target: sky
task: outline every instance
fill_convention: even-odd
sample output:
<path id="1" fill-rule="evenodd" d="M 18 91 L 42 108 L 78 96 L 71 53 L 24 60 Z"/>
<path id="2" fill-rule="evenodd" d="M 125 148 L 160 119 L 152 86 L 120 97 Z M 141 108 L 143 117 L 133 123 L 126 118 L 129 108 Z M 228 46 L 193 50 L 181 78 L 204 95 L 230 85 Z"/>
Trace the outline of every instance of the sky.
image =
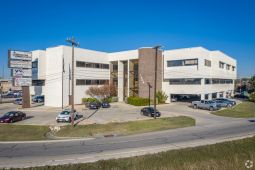
<path id="1" fill-rule="evenodd" d="M 7 53 L 8 49 L 16 49 L 28 51 L 47 48 L 59 45 L 68 45 L 65 41 L 67 37 L 74 36 L 80 44 L 80 48 L 109 52 L 136 49 L 140 47 L 154 46 L 159 44 L 164 46 L 164 50 L 179 48 L 183 48 L 201 46 L 211 50 L 219 50 L 236 59 L 238 64 L 238 77 L 247 77 L 255 74 L 255 0 L 151 0 L 44 0 L 0 0 L 0 78 L 4 74 L 5 78 L 9 78 L 10 72 L 7 67 L 7 62 L 8 58 Z"/>

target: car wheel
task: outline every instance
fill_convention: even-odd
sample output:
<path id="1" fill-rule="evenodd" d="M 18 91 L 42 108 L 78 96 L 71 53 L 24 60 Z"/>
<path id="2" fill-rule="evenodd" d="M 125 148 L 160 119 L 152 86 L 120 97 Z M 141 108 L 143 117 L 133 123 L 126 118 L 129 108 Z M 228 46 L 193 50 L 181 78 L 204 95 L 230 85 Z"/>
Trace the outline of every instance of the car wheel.
<path id="1" fill-rule="evenodd" d="M 13 123 L 13 120 L 10 120 L 10 123 Z"/>
<path id="2" fill-rule="evenodd" d="M 212 111 L 214 110 L 213 107 L 210 107 L 209 110 Z"/>
<path id="3" fill-rule="evenodd" d="M 227 105 L 228 108 L 233 106 L 230 104 Z"/>
<path id="4" fill-rule="evenodd" d="M 193 105 L 193 108 L 196 109 L 198 108 L 197 105 Z"/>

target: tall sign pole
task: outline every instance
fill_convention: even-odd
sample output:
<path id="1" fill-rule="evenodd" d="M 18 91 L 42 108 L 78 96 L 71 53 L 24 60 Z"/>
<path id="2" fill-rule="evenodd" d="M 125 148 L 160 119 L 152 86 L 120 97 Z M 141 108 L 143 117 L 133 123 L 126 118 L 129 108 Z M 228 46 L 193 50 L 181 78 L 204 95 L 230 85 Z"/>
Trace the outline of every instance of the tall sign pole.
<path id="1" fill-rule="evenodd" d="M 8 67 L 12 69 L 12 73 L 13 81 L 14 86 L 21 86 L 22 88 L 22 108 L 30 108 L 30 95 L 29 86 L 31 86 L 32 82 L 32 54 L 33 53 L 24 51 L 16 50 L 8 50 Z"/>
<path id="2" fill-rule="evenodd" d="M 159 48 L 161 48 L 161 46 L 156 46 L 152 48 L 156 49 L 155 50 L 155 67 L 154 82 L 154 119 L 156 119 L 156 97 L 157 83 L 157 57 Z"/>
<path id="3" fill-rule="evenodd" d="M 66 41 L 72 45 L 72 96 L 71 111 L 71 124 L 73 128 L 74 126 L 74 111 L 75 113 L 74 106 L 74 61 L 75 63 L 74 59 L 75 61 L 74 56 L 74 47 L 80 46 L 79 45 L 79 43 L 75 41 L 75 39 L 73 36 L 72 38 L 68 38 Z"/>

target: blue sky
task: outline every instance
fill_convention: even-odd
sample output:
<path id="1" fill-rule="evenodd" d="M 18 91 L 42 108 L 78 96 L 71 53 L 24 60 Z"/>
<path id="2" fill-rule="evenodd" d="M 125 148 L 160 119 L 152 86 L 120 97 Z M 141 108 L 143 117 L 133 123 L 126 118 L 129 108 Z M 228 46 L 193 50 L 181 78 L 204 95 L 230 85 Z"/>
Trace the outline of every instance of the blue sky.
<path id="1" fill-rule="evenodd" d="M 255 72 L 255 1 L 251 0 L 229 1 L 231 0 L 178 0 L 174 1 L 168 0 L 130 0 L 128 1 L 114 0 L 16 0 L 0 0 L 0 76 L 2 76 L 2 67 L 5 66 L 5 76 L 8 77 L 9 73 L 7 69 L 7 49 L 13 49 L 30 50 L 43 49 L 53 46 L 66 44 L 65 39 L 70 36 L 75 36 L 80 43 L 80 47 L 107 52 L 134 49 L 144 46 L 153 46 L 157 44 L 163 45 L 165 49 L 170 49 L 187 47 L 202 46 L 211 50 L 220 50 L 237 59 L 238 63 L 238 76 L 252 76 Z"/>

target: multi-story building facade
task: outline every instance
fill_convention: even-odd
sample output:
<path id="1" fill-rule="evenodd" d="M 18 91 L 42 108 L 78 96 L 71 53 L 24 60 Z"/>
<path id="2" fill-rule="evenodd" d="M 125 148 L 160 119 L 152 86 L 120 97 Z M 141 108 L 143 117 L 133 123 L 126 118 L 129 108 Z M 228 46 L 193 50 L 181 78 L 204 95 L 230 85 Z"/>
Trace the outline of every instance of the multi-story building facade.
<path id="1" fill-rule="evenodd" d="M 195 95 L 203 99 L 210 99 L 214 97 L 225 97 L 229 95 L 233 95 L 234 87 L 234 83 L 237 73 L 236 60 L 219 51 L 210 51 L 201 47 L 183 49 L 159 51 L 157 58 L 157 91 L 164 91 L 168 96 L 168 102 L 171 102 L 171 98 L 175 95 Z M 85 92 L 91 85 L 101 85 L 107 83 L 114 83 L 117 87 L 117 92 L 119 101 L 124 101 L 127 97 L 131 96 L 148 97 L 149 90 L 148 83 L 154 88 L 155 58 L 155 49 L 147 47 L 134 50 L 109 53 L 77 48 L 75 48 L 75 65 L 74 72 L 75 86 L 74 90 L 75 96 L 75 104 L 80 104 L 82 98 L 89 97 Z M 33 63 L 37 61 L 37 67 L 33 68 L 35 75 L 33 82 L 34 85 L 42 86 L 41 93 L 45 95 L 45 105 L 49 106 L 60 107 L 63 100 L 63 105 L 66 106 L 70 104 L 71 86 L 71 69 L 72 64 L 71 57 L 72 51 L 71 47 L 65 46 L 59 46 L 48 48 L 44 51 L 33 51 Z M 153 98 L 153 93 L 150 94 Z"/>

